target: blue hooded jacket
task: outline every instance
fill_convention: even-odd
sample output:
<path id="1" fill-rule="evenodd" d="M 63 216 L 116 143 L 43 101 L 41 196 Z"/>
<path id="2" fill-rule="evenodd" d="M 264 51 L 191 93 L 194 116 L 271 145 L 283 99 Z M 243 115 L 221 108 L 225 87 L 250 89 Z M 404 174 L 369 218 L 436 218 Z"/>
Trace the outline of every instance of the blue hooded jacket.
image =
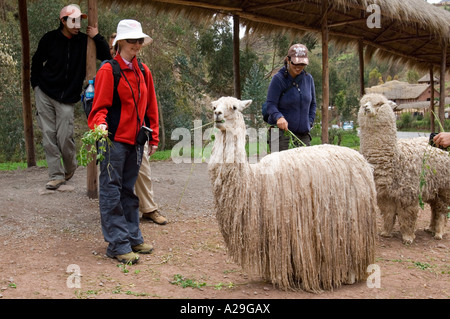
<path id="1" fill-rule="evenodd" d="M 269 115 L 268 123 L 274 125 L 280 117 L 284 117 L 288 123 L 288 129 L 292 132 L 298 134 L 305 134 L 309 133 L 315 119 L 316 111 L 316 104 L 314 78 L 303 70 L 294 80 L 284 66 L 278 73 L 274 75 L 268 89 L 267 100 L 267 111 Z M 295 83 L 294 87 L 290 88 L 281 96 L 283 91 L 293 85 Z M 284 76 L 287 72 L 287 77 Z"/>

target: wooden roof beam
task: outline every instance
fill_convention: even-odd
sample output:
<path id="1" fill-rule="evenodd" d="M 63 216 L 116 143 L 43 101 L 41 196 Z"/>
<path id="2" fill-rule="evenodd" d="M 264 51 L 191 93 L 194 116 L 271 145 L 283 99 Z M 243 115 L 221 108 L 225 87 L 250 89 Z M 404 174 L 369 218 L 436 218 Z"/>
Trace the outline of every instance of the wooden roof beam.
<path id="1" fill-rule="evenodd" d="M 423 53 L 414 55 L 412 55 L 416 57 L 425 56 L 431 56 L 442 57 L 442 53 Z M 447 53 L 447 56 L 450 56 L 450 53 Z"/>
<path id="2" fill-rule="evenodd" d="M 189 7 L 191 6 L 204 9 L 209 9 L 218 11 L 222 11 L 237 12 L 242 11 L 244 10 L 240 7 L 235 7 L 220 5 L 215 4 L 206 2 L 198 1 L 173 0 L 152 0 L 154 1 L 163 3 L 168 4 L 180 5 Z"/>
<path id="3" fill-rule="evenodd" d="M 411 55 L 418 50 L 422 49 L 424 47 L 433 41 L 435 39 L 429 39 L 431 40 L 427 41 L 421 45 L 419 47 L 415 48 L 408 53 L 411 54 Z"/>
<path id="4" fill-rule="evenodd" d="M 259 15 L 248 12 L 239 12 L 238 15 L 243 18 L 254 22 L 261 23 L 269 24 L 281 27 L 305 31 L 311 31 L 319 33 L 321 32 L 321 27 L 314 27 L 298 23 L 281 21 L 273 18 Z M 339 32 L 330 30 L 328 34 L 341 37 L 345 37 L 351 39 L 360 39 L 362 36 L 351 35 L 347 33 Z"/>
<path id="5" fill-rule="evenodd" d="M 377 42 L 379 38 L 380 38 L 387 32 L 388 32 L 395 23 L 396 22 L 392 22 L 392 23 L 388 25 L 389 26 L 383 29 L 381 33 L 377 35 L 377 37 L 372 41 Z"/>
<path id="6" fill-rule="evenodd" d="M 322 5 L 322 15 L 319 22 L 318 20 L 318 22 L 320 25 L 328 18 L 328 14 L 331 10 L 333 6 L 333 4 L 331 3 L 327 5 L 328 6 Z"/>
<path id="7" fill-rule="evenodd" d="M 328 26 L 328 27 L 333 28 L 331 27 L 336 27 L 344 25 L 354 24 L 361 23 L 366 21 L 366 18 L 359 18 L 355 19 L 352 19 L 344 21 L 341 21 L 333 23 L 329 23 Z"/>
<path id="8" fill-rule="evenodd" d="M 427 61 L 414 56 L 401 53 L 397 50 L 390 48 L 384 46 L 377 43 L 373 42 L 370 40 L 362 40 L 365 44 L 390 53 L 398 57 L 410 60 L 414 60 L 417 62 L 421 63 L 430 64 L 430 61 Z M 441 64 L 431 63 L 431 64 L 435 65 L 439 65 Z"/>
<path id="9" fill-rule="evenodd" d="M 418 40 L 424 40 L 429 39 L 433 40 L 434 38 L 434 37 L 430 35 L 427 35 L 423 36 L 412 36 L 400 38 L 378 41 L 378 43 L 385 44 L 383 43 L 388 43 L 401 41 Z"/>
<path id="10" fill-rule="evenodd" d="M 282 1 L 278 2 L 263 4 L 254 5 L 247 7 L 244 8 L 245 11 L 251 11 L 262 10 L 272 8 L 280 7 L 298 4 L 297 2 L 287 1 Z"/>

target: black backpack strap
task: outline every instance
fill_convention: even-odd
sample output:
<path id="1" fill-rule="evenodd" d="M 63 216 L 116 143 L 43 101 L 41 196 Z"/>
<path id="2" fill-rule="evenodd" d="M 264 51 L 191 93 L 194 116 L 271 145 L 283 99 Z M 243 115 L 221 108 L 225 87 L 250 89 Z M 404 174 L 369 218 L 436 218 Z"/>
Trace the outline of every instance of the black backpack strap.
<path id="1" fill-rule="evenodd" d="M 294 85 L 293 83 L 292 85 L 290 85 L 281 92 L 280 97 L 282 96 L 288 91 L 295 86 Z"/>
<path id="2" fill-rule="evenodd" d="M 145 81 L 147 81 L 147 78 L 145 69 L 141 61 L 139 59 L 137 60 L 139 68 L 141 71 L 144 77 Z M 144 122 L 145 122 L 147 126 L 150 126 L 150 121 L 146 114 L 145 116 L 144 118 Z"/>
<path id="3" fill-rule="evenodd" d="M 112 67 L 114 79 L 114 90 L 116 90 L 121 77 L 121 71 L 119 63 L 114 59 L 110 60 L 107 62 L 110 63 Z"/>
<path id="4" fill-rule="evenodd" d="M 137 60 L 139 68 L 141 71 L 143 75 L 145 80 L 147 80 L 146 76 L 146 72 L 144 67 L 141 61 L 139 59 Z"/>
<path id="5" fill-rule="evenodd" d="M 111 64 L 113 70 L 114 82 L 114 89 L 116 89 L 120 80 L 121 75 L 121 71 L 119 63 L 114 59 L 110 59 L 112 60 L 106 61 Z M 145 79 L 146 79 L 146 74 L 145 69 L 141 61 L 139 59 L 138 61 L 138 65 Z"/>
<path id="6" fill-rule="evenodd" d="M 301 85 L 302 80 L 302 76 L 301 74 L 298 81 L 291 82 L 293 83 L 290 85 L 282 91 L 280 96 L 282 96 L 288 91 L 292 88 L 294 87 L 299 88 L 300 84 Z M 307 76 L 307 74 L 305 70 L 305 75 L 303 76 Z"/>

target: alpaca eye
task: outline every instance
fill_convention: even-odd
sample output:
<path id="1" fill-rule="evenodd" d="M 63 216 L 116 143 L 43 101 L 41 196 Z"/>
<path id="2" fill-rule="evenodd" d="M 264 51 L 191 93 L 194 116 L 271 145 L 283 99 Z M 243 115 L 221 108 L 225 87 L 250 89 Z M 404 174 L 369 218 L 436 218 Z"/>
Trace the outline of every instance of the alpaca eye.
<path id="1" fill-rule="evenodd" d="M 213 108 L 214 112 L 216 110 L 216 106 L 214 106 Z"/>
<path id="2" fill-rule="evenodd" d="M 237 106 L 234 105 L 233 108 L 233 110 L 237 110 Z"/>

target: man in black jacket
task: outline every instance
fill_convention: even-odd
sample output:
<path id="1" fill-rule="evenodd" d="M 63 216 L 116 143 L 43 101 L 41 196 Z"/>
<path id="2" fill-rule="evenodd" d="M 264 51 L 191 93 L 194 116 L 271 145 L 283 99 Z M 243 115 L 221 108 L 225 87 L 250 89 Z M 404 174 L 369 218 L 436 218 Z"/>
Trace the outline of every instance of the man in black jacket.
<path id="1" fill-rule="evenodd" d="M 72 4 L 63 8 L 60 13 L 60 27 L 45 34 L 40 41 L 37 49 L 32 59 L 31 76 L 31 84 L 35 92 L 38 123 L 43 135 L 43 144 L 46 156 L 50 181 L 46 184 L 46 189 L 56 189 L 72 177 L 77 167 L 75 144 L 73 138 L 74 106 L 80 99 L 83 84 L 86 74 L 86 53 L 88 36 L 92 38 L 96 45 L 97 59 L 102 60 L 112 59 L 106 39 L 98 33 L 97 27 L 88 26 L 86 34 L 80 32 L 81 20 L 87 18 L 77 5 Z"/>

